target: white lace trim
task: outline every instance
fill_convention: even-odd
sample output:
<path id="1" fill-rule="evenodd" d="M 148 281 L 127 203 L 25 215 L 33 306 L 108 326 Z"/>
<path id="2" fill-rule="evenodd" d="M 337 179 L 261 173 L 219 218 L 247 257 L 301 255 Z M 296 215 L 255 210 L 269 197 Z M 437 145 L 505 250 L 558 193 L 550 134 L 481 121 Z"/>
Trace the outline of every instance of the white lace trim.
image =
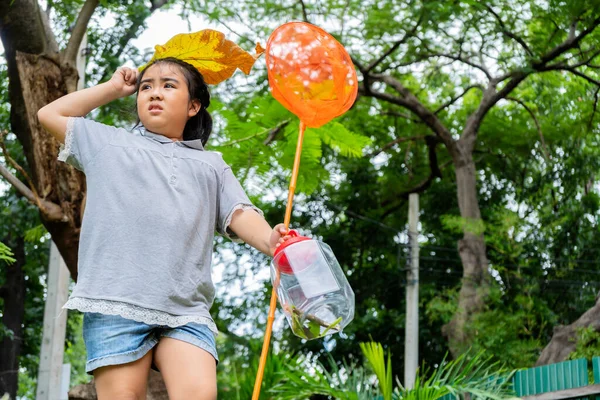
<path id="1" fill-rule="evenodd" d="M 191 322 L 207 325 L 213 333 L 218 334 L 218 330 L 212 319 L 206 317 L 192 316 L 179 316 L 156 310 L 149 309 L 122 302 L 115 301 L 75 297 L 68 300 L 62 308 L 78 310 L 82 312 L 92 312 L 118 316 L 151 325 L 162 325 L 172 327 L 172 328 L 184 325 Z"/>
<path id="2" fill-rule="evenodd" d="M 71 149 L 73 141 L 73 133 L 75 118 L 69 117 L 67 120 L 67 125 L 65 135 L 65 143 L 60 145 L 60 147 L 58 156 L 58 160 L 61 161 L 66 162 L 68 158 L 71 154 Z"/>

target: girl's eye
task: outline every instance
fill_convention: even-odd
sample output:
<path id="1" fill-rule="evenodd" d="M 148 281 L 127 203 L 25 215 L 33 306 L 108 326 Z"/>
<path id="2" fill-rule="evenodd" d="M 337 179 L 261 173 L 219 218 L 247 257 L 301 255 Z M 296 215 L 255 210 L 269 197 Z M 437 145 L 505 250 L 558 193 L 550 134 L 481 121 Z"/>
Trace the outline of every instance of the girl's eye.
<path id="1" fill-rule="evenodd" d="M 174 88 L 174 86 L 172 84 L 168 83 L 166 83 L 165 86 L 165 88 Z"/>
<path id="2" fill-rule="evenodd" d="M 146 89 L 150 88 L 150 85 L 146 84 L 144 85 L 142 85 L 142 90 L 146 90 Z"/>

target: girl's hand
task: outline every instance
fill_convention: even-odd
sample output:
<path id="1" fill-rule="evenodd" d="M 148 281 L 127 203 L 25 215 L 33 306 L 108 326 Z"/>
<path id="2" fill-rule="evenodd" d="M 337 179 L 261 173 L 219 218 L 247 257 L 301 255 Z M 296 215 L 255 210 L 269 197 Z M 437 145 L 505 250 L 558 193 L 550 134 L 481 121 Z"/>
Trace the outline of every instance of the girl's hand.
<path id="1" fill-rule="evenodd" d="M 133 68 L 125 67 L 119 67 L 116 71 L 111 78 L 109 82 L 113 85 L 119 96 L 120 97 L 126 97 L 132 94 L 136 91 L 137 80 L 138 76 L 138 70 Z"/>
<path id="2" fill-rule="evenodd" d="M 269 244 L 271 255 L 272 257 L 273 255 L 277 247 L 278 247 L 287 240 L 291 238 L 291 236 L 287 235 L 288 231 L 283 224 L 277 224 L 273 229 L 270 237 Z"/>

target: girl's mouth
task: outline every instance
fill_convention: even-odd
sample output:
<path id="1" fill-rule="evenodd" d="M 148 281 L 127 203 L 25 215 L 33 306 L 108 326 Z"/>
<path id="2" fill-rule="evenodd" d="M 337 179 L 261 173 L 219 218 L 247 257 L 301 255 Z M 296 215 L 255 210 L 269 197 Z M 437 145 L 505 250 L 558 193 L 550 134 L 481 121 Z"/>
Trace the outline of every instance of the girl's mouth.
<path id="1" fill-rule="evenodd" d="M 149 113 L 152 114 L 159 114 L 163 111 L 162 107 L 156 104 L 151 104 L 148 108 Z"/>

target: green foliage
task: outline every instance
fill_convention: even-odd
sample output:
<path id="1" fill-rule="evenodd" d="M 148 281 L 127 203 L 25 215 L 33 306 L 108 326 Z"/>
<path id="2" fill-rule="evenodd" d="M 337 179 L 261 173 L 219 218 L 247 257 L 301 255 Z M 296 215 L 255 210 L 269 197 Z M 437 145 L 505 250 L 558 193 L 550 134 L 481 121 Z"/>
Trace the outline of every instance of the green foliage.
<path id="1" fill-rule="evenodd" d="M 409 400 L 435 400 L 450 394 L 462 398 L 464 394 L 469 393 L 476 398 L 495 400 L 516 398 L 510 384 L 513 372 L 508 372 L 498 363 L 491 362 L 490 358 L 481 353 L 473 355 L 466 353 L 453 360 L 446 363 L 445 359 L 430 375 L 427 371 L 419 371 L 415 380 L 414 389 L 405 389 L 400 385 L 395 391 L 396 399 Z"/>
<path id="2" fill-rule="evenodd" d="M 278 400 L 305 400 L 314 395 L 322 395 L 331 396 L 336 399 L 345 400 L 373 400 L 377 394 L 370 382 L 370 375 L 360 366 L 343 362 L 340 367 L 330 355 L 326 366 L 318 362 L 313 364 L 309 359 L 299 358 L 296 363 L 287 365 L 281 382 L 270 390 Z"/>
<path id="3" fill-rule="evenodd" d="M 527 291 L 513 299 L 505 299 L 498 287 L 493 285 L 487 309 L 477 315 L 467 326 L 467 330 L 474 337 L 472 347 L 473 351 L 485 351 L 492 355 L 493 359 L 510 368 L 525 368 L 534 365 L 545 344 L 542 338 L 542 333 L 549 324 L 548 319 L 552 317 L 551 313 L 542 302 L 538 301 L 538 295 L 536 291 Z"/>
<path id="4" fill-rule="evenodd" d="M 31 242 L 33 243 L 38 242 L 48 233 L 46 229 L 43 225 L 44 224 L 40 224 L 26 231 L 24 237 L 27 242 Z"/>
<path id="5" fill-rule="evenodd" d="M 242 110 L 228 107 L 224 103 L 213 102 L 212 108 L 217 118 L 222 120 L 223 127 L 217 134 L 217 143 L 212 145 L 210 149 L 222 152 L 225 160 L 237 173 L 243 183 L 249 176 L 266 188 L 278 185 L 279 174 L 285 174 L 285 178 L 289 180 L 297 148 L 299 120 L 270 96 L 257 96 Z M 343 157 L 360 157 L 364 148 L 370 143 L 370 139 L 351 131 L 338 121 L 332 121 L 319 128 L 308 128 L 305 133 L 301 152 L 301 161 L 296 190 L 309 194 L 315 191 L 322 182 L 329 180 L 329 173 L 322 163 L 323 145 L 327 145 Z M 273 144 L 266 146 L 262 143 L 274 140 Z"/>
<path id="6" fill-rule="evenodd" d="M 569 355 L 569 359 L 573 360 L 581 358 L 585 358 L 589 361 L 600 354 L 600 333 L 591 327 L 581 327 L 577 329 L 576 346 L 575 350 Z"/>
<path id="7" fill-rule="evenodd" d="M 387 364 L 386 362 L 383 348 L 380 343 L 372 342 L 367 343 L 360 343 L 360 348 L 368 361 L 370 366 L 376 374 L 384 400 L 392 400 L 393 383 L 392 378 L 391 354 L 388 351 L 387 358 Z"/>
<path id="8" fill-rule="evenodd" d="M 70 382 L 71 386 L 86 383 L 91 380 L 91 376 L 85 372 L 86 354 L 85 345 L 83 339 L 83 313 L 73 310 L 68 310 L 67 325 L 67 335 L 65 343 L 64 362 L 71 364 L 71 377 Z"/>
<path id="9" fill-rule="evenodd" d="M 397 386 L 393 389 L 390 355 L 386 359 L 381 343 L 369 342 L 371 343 L 361 343 L 360 347 L 376 375 L 381 391 L 375 391 L 372 385 L 372 379 L 361 366 L 343 362 L 340 367 L 330 356 L 328 369 L 321 363 L 312 364 L 305 359 L 299 359 L 297 364 L 289 364 L 283 380 L 271 390 L 278 399 L 286 400 L 307 399 L 316 394 L 330 396 L 336 399 L 351 400 L 372 399 L 382 395 L 384 400 L 437 400 L 449 394 L 462 399 L 467 392 L 479 399 L 492 399 L 497 400 L 514 398 L 514 393 L 510 387 L 513 372 L 509 372 L 498 363 L 493 362 L 482 353 L 473 354 L 469 352 L 460 356 L 455 360 L 449 361 L 443 360 L 433 372 L 423 369 L 418 371 L 413 389 L 405 389 L 396 377 Z"/>
<path id="10" fill-rule="evenodd" d="M 252 398 L 253 391 L 258 369 L 258 365 L 261 345 L 260 341 L 253 341 L 250 345 L 249 352 L 247 352 L 248 348 L 243 349 L 236 345 L 228 349 L 223 352 L 220 345 L 220 358 L 218 380 L 219 398 L 225 398 L 235 400 L 243 400 Z M 271 388 L 279 384 L 288 365 L 293 365 L 298 362 L 297 358 L 286 352 L 279 352 L 271 351 L 268 356 L 263 376 L 261 389 L 260 400 L 272 400 L 279 399 L 279 397 L 274 397 L 270 391 Z"/>
<path id="11" fill-rule="evenodd" d="M 318 135 L 324 143 L 329 146 L 342 156 L 345 157 L 361 157 L 363 154 L 363 149 L 371 144 L 371 139 L 353 132 L 341 123 L 335 120 L 319 128 L 307 128 L 307 134 L 313 133 Z"/>
<path id="12" fill-rule="evenodd" d="M 31 399 L 35 399 L 36 395 L 37 383 L 37 379 L 33 378 L 26 372 L 28 371 L 20 370 L 18 380 L 18 388 L 17 395 L 19 399 L 27 400 Z M 10 400 L 9 398 L 5 400 Z"/>
<path id="13" fill-rule="evenodd" d="M 485 231 L 485 226 L 484 222 L 480 219 L 469 218 L 465 218 L 458 216 L 449 215 L 445 215 L 441 217 L 442 224 L 450 231 L 455 233 L 466 232 L 470 233 L 474 235 L 482 235 Z"/>
<path id="14" fill-rule="evenodd" d="M 10 264 L 15 262 L 16 260 L 11 256 L 15 256 L 14 255 L 9 247 L 4 244 L 4 243 L 0 242 L 0 261 L 4 261 L 6 264 Z"/>
<path id="15" fill-rule="evenodd" d="M 440 321 L 445 324 L 449 322 L 456 309 L 458 300 L 458 290 L 455 286 L 454 288 L 447 289 L 439 293 L 427 303 L 425 311 L 428 318 L 434 321 Z"/>

